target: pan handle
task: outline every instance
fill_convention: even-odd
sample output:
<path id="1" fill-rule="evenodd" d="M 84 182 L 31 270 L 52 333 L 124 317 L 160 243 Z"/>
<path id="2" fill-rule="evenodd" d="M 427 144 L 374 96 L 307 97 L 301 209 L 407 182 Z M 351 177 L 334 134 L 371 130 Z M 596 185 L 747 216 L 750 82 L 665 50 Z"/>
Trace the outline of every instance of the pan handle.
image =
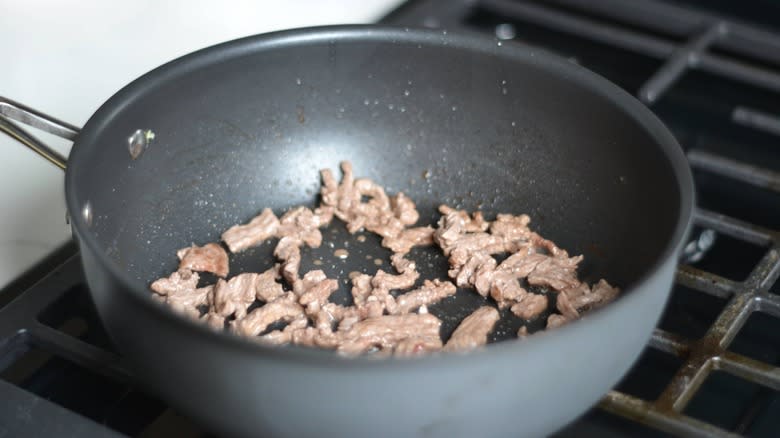
<path id="1" fill-rule="evenodd" d="M 79 128 L 42 113 L 6 98 L 0 96 L 0 130 L 23 144 L 59 168 L 65 170 L 67 165 L 67 158 L 38 139 L 21 127 L 15 121 L 44 131 L 71 141 L 75 140 L 79 132 Z"/>

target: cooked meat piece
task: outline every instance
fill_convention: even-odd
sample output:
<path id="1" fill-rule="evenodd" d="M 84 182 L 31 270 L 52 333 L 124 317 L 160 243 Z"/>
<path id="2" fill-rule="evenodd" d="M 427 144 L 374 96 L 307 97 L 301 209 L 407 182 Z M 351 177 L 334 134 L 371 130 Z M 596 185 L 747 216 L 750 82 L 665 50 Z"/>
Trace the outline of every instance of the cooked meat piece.
<path id="1" fill-rule="evenodd" d="M 355 190 L 360 194 L 361 198 L 366 197 L 371 198 L 364 204 L 375 205 L 379 210 L 383 210 L 385 211 L 390 210 L 391 206 L 390 201 L 383 188 L 371 180 L 366 178 L 360 178 L 354 181 Z"/>
<path id="2" fill-rule="evenodd" d="M 440 205 L 438 209 L 443 216 L 453 212 L 457 213 L 464 221 L 464 232 L 480 232 L 488 230 L 490 223 L 485 220 L 481 211 L 474 212 L 470 218 L 468 214 L 465 210 L 457 210 L 446 205 Z"/>
<path id="3" fill-rule="evenodd" d="M 397 234 L 383 238 L 382 242 L 382 246 L 387 248 L 396 253 L 406 254 L 415 246 L 427 246 L 433 244 L 433 237 L 434 229 L 428 225 L 424 227 L 419 227 L 403 229 Z"/>
<path id="4" fill-rule="evenodd" d="M 529 284 L 541 286 L 547 286 L 559 291 L 569 288 L 575 287 L 581 282 L 577 279 L 576 272 L 577 266 L 582 259 L 582 256 L 572 257 L 548 257 L 537 265 L 534 269 L 528 276 L 528 280 Z"/>
<path id="5" fill-rule="evenodd" d="M 339 192 L 339 186 L 330 169 L 324 169 L 320 170 L 322 185 L 320 193 L 323 206 L 334 207 L 338 206 Z"/>
<path id="6" fill-rule="evenodd" d="M 175 311 L 186 315 L 196 319 L 200 318 L 201 312 L 198 307 L 207 304 L 210 299 L 214 286 L 210 285 L 192 290 L 186 290 L 180 289 L 169 293 L 165 298 L 165 302 Z"/>
<path id="7" fill-rule="evenodd" d="M 428 336 L 426 337 L 418 336 L 402 339 L 395 347 L 393 351 L 393 355 L 399 357 L 410 357 L 438 351 L 442 349 L 442 342 L 439 336 Z"/>
<path id="8" fill-rule="evenodd" d="M 301 241 L 295 237 L 289 236 L 284 236 L 279 241 L 274 251 L 274 255 L 281 261 L 281 272 L 283 277 L 288 283 L 293 284 L 298 280 L 298 275 L 301 259 L 300 247 Z"/>
<path id="9" fill-rule="evenodd" d="M 255 286 L 256 298 L 264 302 L 269 302 L 274 300 L 285 293 L 282 285 L 276 281 L 280 279 L 279 271 L 279 267 L 275 266 L 258 275 Z"/>
<path id="10" fill-rule="evenodd" d="M 484 264 L 478 267 L 474 274 L 474 278 L 473 285 L 477 292 L 482 296 L 487 296 L 490 292 L 494 278 L 496 274 L 495 267 L 488 263 L 489 264 Z"/>
<path id="11" fill-rule="evenodd" d="M 413 286 L 420 274 L 414 269 L 407 269 L 404 273 L 397 275 L 390 274 L 380 269 L 376 273 L 371 282 L 372 288 L 382 288 L 388 290 L 407 289 Z"/>
<path id="12" fill-rule="evenodd" d="M 280 330 L 275 330 L 259 337 L 258 340 L 264 343 L 274 345 L 281 345 L 289 343 L 292 341 L 294 333 L 308 327 L 308 319 L 305 317 L 299 317 L 290 321 L 287 326 Z"/>
<path id="13" fill-rule="evenodd" d="M 340 337 L 334 333 L 329 331 L 323 331 L 313 327 L 306 327 L 302 329 L 292 331 L 292 343 L 296 345 L 333 349 L 337 347 L 340 341 Z"/>
<path id="14" fill-rule="evenodd" d="M 534 319 L 546 310 L 548 306 L 548 298 L 544 295 L 530 293 L 526 293 L 517 303 L 512 305 L 510 309 L 514 314 L 523 319 L 528 320 Z"/>
<path id="15" fill-rule="evenodd" d="M 546 328 L 549 329 L 560 327 L 568 322 L 568 319 L 562 315 L 558 314 L 552 314 L 548 316 Z"/>
<path id="16" fill-rule="evenodd" d="M 493 275 L 490 290 L 490 296 L 497 302 L 498 306 L 502 309 L 511 304 L 519 301 L 525 297 L 528 293 L 520 284 L 516 276 L 509 272 L 499 270 Z"/>
<path id="17" fill-rule="evenodd" d="M 379 235 L 384 238 L 395 236 L 402 232 L 404 228 L 403 224 L 389 212 L 385 211 L 376 213 L 374 216 L 364 216 L 358 217 L 362 222 L 365 229 Z M 349 232 L 357 232 L 361 227 L 352 227 L 350 223 L 347 228 L 351 231 Z"/>
<path id="18" fill-rule="evenodd" d="M 527 251 L 533 249 L 529 247 L 524 247 L 522 251 L 516 253 L 511 255 L 500 264 L 497 269 L 503 271 L 512 273 L 517 278 L 522 278 L 526 277 L 542 262 L 548 259 L 550 256 Z"/>
<path id="19" fill-rule="evenodd" d="M 305 316 L 302 307 L 295 300 L 297 297 L 293 294 L 289 294 L 255 309 L 250 313 L 244 317 L 238 318 L 231 323 L 232 328 L 235 333 L 246 336 L 256 336 L 266 330 L 269 325 L 278 321 L 284 321 L 288 322 Z"/>
<path id="20" fill-rule="evenodd" d="M 153 282 L 150 287 L 152 291 L 156 292 L 157 294 L 165 296 L 179 292 L 184 292 L 196 290 L 199 279 L 199 275 L 196 273 L 186 269 L 182 269 L 172 273 L 169 277 L 159 279 Z"/>
<path id="21" fill-rule="evenodd" d="M 477 272 L 482 272 L 481 277 L 483 282 L 489 279 L 484 277 L 490 277 L 497 264 L 496 260 L 488 254 L 483 252 L 476 252 L 471 255 L 464 265 L 457 269 L 453 269 L 449 270 L 449 276 L 455 279 L 458 287 L 471 287 L 476 284 L 477 276 Z M 486 290 L 483 286 L 481 289 Z"/>
<path id="22" fill-rule="evenodd" d="M 406 258 L 404 254 L 394 253 L 391 257 L 391 263 L 394 268 L 400 273 L 407 273 L 407 271 L 416 271 L 416 265 L 415 261 Z"/>
<path id="23" fill-rule="evenodd" d="M 179 269 L 185 269 L 193 271 L 210 272 L 220 277 L 226 277 L 229 271 L 228 264 L 228 256 L 224 249 L 217 243 L 210 243 L 200 247 L 193 245 L 189 247 L 181 249 L 177 251 L 177 256 L 180 260 Z"/>
<path id="24" fill-rule="evenodd" d="M 526 326 L 524 325 L 519 328 L 517 334 L 518 338 L 524 338 L 528 336 L 528 331 Z"/>
<path id="25" fill-rule="evenodd" d="M 243 318 L 246 314 L 247 308 L 256 300 L 256 285 L 258 280 L 259 274 L 253 273 L 243 273 L 234 277 L 227 281 L 223 279 L 219 279 L 214 287 L 212 303 L 212 308 L 213 312 L 221 316 L 226 317 L 234 314 L 237 319 Z"/>
<path id="26" fill-rule="evenodd" d="M 464 319 L 455 330 L 443 349 L 445 351 L 462 351 L 472 349 L 478 346 L 486 344 L 488 335 L 500 317 L 499 313 L 495 308 L 488 306 L 483 306 Z"/>
<path id="27" fill-rule="evenodd" d="M 337 347 L 340 354 L 353 355 L 365 352 L 375 347 L 383 349 L 390 349 L 401 341 L 411 337 L 432 338 L 438 336 L 441 323 L 439 319 L 430 314 L 407 314 L 403 315 L 389 315 L 372 318 L 357 322 L 348 330 L 341 334 L 343 342 Z"/>
<path id="28" fill-rule="evenodd" d="M 326 227 L 330 225 L 334 216 L 335 208 L 331 206 L 324 205 L 314 209 L 314 220 L 319 223 L 319 227 Z"/>
<path id="29" fill-rule="evenodd" d="M 574 288 L 567 289 L 566 292 L 571 303 L 575 308 L 587 310 L 601 306 L 615 299 L 619 293 L 619 289 L 612 286 L 603 279 L 601 279 L 590 289 L 584 282 Z"/>
<path id="30" fill-rule="evenodd" d="M 325 304 L 332 293 L 338 289 L 338 281 L 334 279 L 328 279 L 322 270 L 314 270 L 305 274 L 303 278 L 294 285 L 294 291 L 299 297 L 299 303 L 304 306 L 311 307 L 312 311 L 317 311 Z"/>
<path id="31" fill-rule="evenodd" d="M 225 317 L 212 312 L 207 312 L 199 319 L 206 323 L 210 327 L 215 330 L 222 331 L 225 327 Z"/>
<path id="32" fill-rule="evenodd" d="M 564 250 L 560 249 L 555 243 L 549 240 L 542 237 L 536 233 L 531 233 L 530 239 L 538 248 L 542 248 L 546 250 L 549 254 L 555 257 L 568 257 L 568 253 Z"/>
<path id="33" fill-rule="evenodd" d="M 579 313 L 575 307 L 574 307 L 569 299 L 566 291 L 562 291 L 557 294 L 556 301 L 556 308 L 562 315 L 568 319 L 575 319 L 580 317 Z"/>
<path id="34" fill-rule="evenodd" d="M 434 232 L 433 237 L 434 242 L 439 245 L 446 256 L 449 256 L 454 245 L 461 237 L 465 230 L 465 219 L 456 211 L 451 211 L 441 217 L 438 223 L 438 226 Z"/>
<path id="35" fill-rule="evenodd" d="M 419 218 L 419 214 L 413 201 L 401 192 L 400 192 L 391 198 L 391 205 L 394 215 L 402 224 L 406 226 L 415 224 Z M 431 227 L 431 234 L 433 230 Z"/>
<path id="36" fill-rule="evenodd" d="M 303 207 L 298 207 L 287 211 L 280 219 L 280 223 L 276 235 L 278 238 L 291 237 L 297 239 L 304 243 L 309 247 L 316 248 L 321 245 L 322 237 L 319 227 L 321 226 L 321 217 L 314 214 L 310 209 Z"/>
<path id="37" fill-rule="evenodd" d="M 236 253 L 257 245 L 274 236 L 279 225 L 279 221 L 270 208 L 266 208 L 257 216 L 250 220 L 247 224 L 241 225 L 236 225 L 230 228 L 222 234 L 221 238 L 227 245 L 231 252 Z"/>
<path id="38" fill-rule="evenodd" d="M 371 294 L 366 300 L 365 306 L 358 308 L 360 312 L 360 316 L 364 318 L 381 316 L 383 314 L 385 309 L 392 309 L 396 308 L 395 298 L 389 293 L 389 290 L 383 287 L 376 287 L 372 289 Z"/>
<path id="39" fill-rule="evenodd" d="M 490 233 L 495 236 L 501 237 L 507 241 L 511 242 L 519 240 L 527 240 L 531 232 L 527 225 L 530 223 L 530 216 L 523 214 L 517 216 L 509 214 L 498 214 L 495 221 L 490 224 Z"/>
<path id="40" fill-rule="evenodd" d="M 366 300 L 371 293 L 372 289 L 371 283 L 372 277 L 366 274 L 362 274 L 352 279 L 353 286 L 351 290 L 354 305 L 359 306 L 365 304 Z"/>
<path id="41" fill-rule="evenodd" d="M 496 254 L 504 252 L 505 246 L 501 238 L 485 233 L 482 232 L 478 233 L 473 233 L 465 234 L 455 241 L 450 249 L 449 258 L 450 265 L 460 266 L 466 263 L 471 255 L 477 252 L 482 252 L 488 254 Z"/>
<path id="42" fill-rule="evenodd" d="M 426 279 L 421 287 L 412 291 L 402 294 L 395 299 L 396 305 L 393 309 L 388 308 L 391 314 L 404 314 L 420 307 L 436 303 L 446 297 L 456 294 L 456 287 L 451 282 L 435 279 L 432 281 Z M 427 312 L 427 307 L 425 312 L 420 312 L 421 314 Z"/>

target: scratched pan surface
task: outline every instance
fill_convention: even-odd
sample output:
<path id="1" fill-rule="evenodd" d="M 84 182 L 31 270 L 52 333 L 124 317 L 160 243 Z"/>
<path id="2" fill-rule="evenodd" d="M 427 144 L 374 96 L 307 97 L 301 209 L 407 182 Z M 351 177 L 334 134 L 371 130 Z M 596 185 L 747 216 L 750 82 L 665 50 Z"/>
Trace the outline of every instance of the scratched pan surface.
<path id="1" fill-rule="evenodd" d="M 481 38 L 428 31 L 357 26 L 298 30 L 244 39 L 195 53 L 147 74 L 116 94 L 87 123 L 72 151 L 65 186 L 69 211 L 93 210 L 90 225 L 79 214 L 73 222 L 94 300 L 106 327 L 145 384 L 180 409 L 222 435 L 315 436 L 422 436 L 547 434 L 582 413 L 616 382 L 638 355 L 662 309 L 671 284 L 677 251 L 689 226 L 693 199 L 689 170 L 677 144 L 657 119 L 628 95 L 588 71 L 537 50 Z M 618 301 L 568 326 L 521 341 L 510 339 L 466 355 L 445 355 L 409 360 L 344 359 L 328 352 L 297 348 L 271 348 L 207 330 L 175 315 L 148 299 L 148 283 L 176 268 L 175 249 L 218 240 L 221 232 L 271 206 L 278 215 L 293 205 L 316 205 L 320 168 L 337 169 L 340 160 L 351 160 L 357 175 L 372 178 L 392 193 L 402 191 L 417 202 L 423 225 L 437 220 L 436 206 L 443 203 L 470 210 L 482 209 L 489 218 L 500 212 L 530 214 L 534 228 L 574 254 L 586 255 L 580 272 L 590 281 L 603 277 L 626 290 Z M 349 236 L 339 223 L 324 232 L 324 246 L 304 253 L 303 270 L 321 268 L 344 281 L 349 272 L 388 269 L 387 254 L 370 233 L 363 242 Z M 431 309 L 443 319 L 446 337 L 460 319 L 484 301 L 464 291 Z M 264 270 L 273 263 L 270 243 L 233 258 L 232 272 Z M 424 277 L 446 276 L 446 260 L 429 249 L 412 252 Z M 132 161 L 127 151 L 127 137 L 137 129 L 152 129 L 157 137 L 140 157 Z M 506 316 L 492 339 L 512 338 L 522 321 Z M 341 247 L 350 253 L 345 260 L 332 255 Z"/>

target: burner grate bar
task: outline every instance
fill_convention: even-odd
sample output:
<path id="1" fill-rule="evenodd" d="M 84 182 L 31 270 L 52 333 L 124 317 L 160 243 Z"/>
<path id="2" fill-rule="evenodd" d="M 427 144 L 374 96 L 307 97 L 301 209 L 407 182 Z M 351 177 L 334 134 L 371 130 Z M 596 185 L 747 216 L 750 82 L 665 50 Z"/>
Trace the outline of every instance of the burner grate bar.
<path id="1" fill-rule="evenodd" d="M 697 224 L 703 227 L 712 229 L 738 239 L 760 246 L 768 246 L 771 242 L 776 232 L 718 213 L 698 207 L 695 212 L 695 220 Z"/>
<path id="2" fill-rule="evenodd" d="M 483 0 L 482 4 L 501 14 L 520 18 L 546 26 L 554 30 L 590 39 L 611 46 L 665 60 L 674 54 L 678 44 L 667 39 L 657 37 L 589 18 L 580 16 L 558 9 L 553 5 L 525 1 L 519 2 L 511 2 L 507 0 Z M 780 74 L 768 69 L 754 66 L 734 60 L 725 56 L 708 53 L 701 53 L 691 67 L 736 80 L 760 86 L 780 93 Z M 760 34 L 762 42 L 766 44 L 780 44 L 780 37 L 770 34 Z M 731 30 L 727 36 L 718 41 L 727 42 L 733 35 L 732 23 L 726 21 L 726 25 Z M 744 40 L 746 35 L 740 35 L 740 39 L 744 44 L 739 45 L 743 52 L 755 53 L 743 47 L 750 46 Z M 702 20 L 701 26 L 713 20 Z M 759 34 L 755 33 L 750 36 L 754 38 Z M 658 20 L 661 24 L 664 20 Z M 689 34 L 695 31 L 691 29 Z"/>
<path id="3" fill-rule="evenodd" d="M 700 270 L 688 265 L 679 265 L 676 276 L 676 282 L 686 287 L 700 291 L 719 298 L 728 298 L 733 294 L 737 287 L 737 283 L 733 281 L 709 272 Z"/>
<path id="4" fill-rule="evenodd" d="M 737 106 L 732 113 L 732 120 L 736 123 L 747 127 L 764 131 L 776 135 L 780 135 L 780 117 L 747 107 L 741 106 Z"/>
<path id="5" fill-rule="evenodd" d="M 743 293 L 734 296 L 704 336 L 691 344 L 689 357 L 662 393 L 657 402 L 663 408 L 681 412 L 687 405 L 713 368 L 715 360 L 731 342 L 754 309 L 754 293 Z"/>
<path id="6" fill-rule="evenodd" d="M 684 45 L 675 50 L 662 67 L 655 72 L 640 88 L 637 95 L 645 104 L 651 104 L 661 97 L 664 92 L 685 73 L 688 68 L 694 66 L 709 46 L 727 34 L 728 28 L 724 22 L 718 22 L 711 25 L 704 31 L 693 37 Z"/>
<path id="7" fill-rule="evenodd" d="M 610 391 L 601 401 L 599 406 L 606 411 L 662 430 L 677 435 L 689 437 L 739 437 L 739 436 L 712 425 L 674 411 L 662 410 L 654 404 L 617 391 Z"/>
<path id="8" fill-rule="evenodd" d="M 758 297 L 756 304 L 756 310 L 766 313 L 776 318 L 780 318 L 780 296 L 768 293 Z"/>
<path id="9" fill-rule="evenodd" d="M 649 345 L 657 349 L 682 358 L 687 357 L 690 351 L 690 341 L 679 335 L 660 329 L 656 328 L 650 340 Z"/>
<path id="10" fill-rule="evenodd" d="M 120 356 L 106 351 L 60 331 L 35 321 L 30 328 L 30 343 L 66 359 L 78 365 L 104 375 L 120 382 L 131 382 L 131 374 L 123 364 Z"/>
<path id="11" fill-rule="evenodd" d="M 780 172 L 775 171 L 744 163 L 699 149 L 690 149 L 687 154 L 688 160 L 691 166 L 712 172 L 754 185 L 755 186 L 780 192 Z"/>
<path id="12" fill-rule="evenodd" d="M 780 391 L 780 367 L 773 366 L 729 351 L 725 351 L 715 359 L 715 367 L 720 370 L 725 371 L 749 381 L 768 387 L 776 391 Z"/>

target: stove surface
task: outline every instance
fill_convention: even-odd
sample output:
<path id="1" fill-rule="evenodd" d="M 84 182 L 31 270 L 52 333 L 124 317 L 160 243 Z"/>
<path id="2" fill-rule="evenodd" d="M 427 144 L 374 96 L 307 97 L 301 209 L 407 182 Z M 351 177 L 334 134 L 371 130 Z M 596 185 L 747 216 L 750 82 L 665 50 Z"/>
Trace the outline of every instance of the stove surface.
<path id="1" fill-rule="evenodd" d="M 640 98 L 669 126 L 685 150 L 694 172 L 698 198 L 695 230 L 678 269 L 677 284 L 654 335 L 638 362 L 598 406 L 558 433 L 557 437 L 649 437 L 667 433 L 684 436 L 776 436 L 780 414 L 780 284 L 776 281 L 780 272 L 780 172 L 780 156 L 777 152 L 780 117 L 780 36 L 767 27 L 773 3 L 757 2 L 753 14 L 732 10 L 729 2 L 684 1 L 673 4 L 655 0 L 578 2 L 573 0 L 526 1 L 490 0 L 421 0 L 406 3 L 382 20 L 387 23 L 483 33 L 513 44 L 524 44 L 549 50 L 593 70 Z M 77 435 L 82 436 L 208 436 L 194 421 L 180 415 L 139 387 L 101 328 L 86 289 L 75 245 L 70 242 L 0 294 L 0 435 L 23 436 Z M 708 11 L 690 9 L 708 3 Z"/>

